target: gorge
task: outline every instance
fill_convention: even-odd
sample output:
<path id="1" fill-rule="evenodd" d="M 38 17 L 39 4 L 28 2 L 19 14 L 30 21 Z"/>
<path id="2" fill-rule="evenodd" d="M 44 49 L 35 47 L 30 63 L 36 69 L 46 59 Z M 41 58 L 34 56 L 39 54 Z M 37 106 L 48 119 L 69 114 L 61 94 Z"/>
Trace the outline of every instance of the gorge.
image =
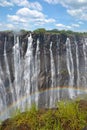
<path id="1" fill-rule="evenodd" d="M 20 109 L 24 111 L 27 106 L 31 106 L 32 104 L 36 104 L 37 107 L 42 108 L 54 108 L 56 104 L 56 102 L 60 101 L 62 99 L 72 99 L 77 96 L 81 94 L 86 94 L 87 92 L 87 36 L 83 35 L 78 35 L 72 34 L 74 35 L 56 34 L 47 33 L 45 34 L 27 33 L 26 35 L 22 34 L 17 34 L 13 32 L 5 33 L 7 32 L 0 32 L 0 120 L 3 120 L 9 117 L 13 110 Z"/>

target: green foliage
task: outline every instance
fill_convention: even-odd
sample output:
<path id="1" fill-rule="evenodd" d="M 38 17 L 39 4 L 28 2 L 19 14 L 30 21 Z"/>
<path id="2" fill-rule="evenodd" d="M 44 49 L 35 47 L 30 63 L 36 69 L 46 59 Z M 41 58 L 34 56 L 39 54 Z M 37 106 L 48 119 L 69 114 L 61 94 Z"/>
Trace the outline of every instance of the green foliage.
<path id="1" fill-rule="evenodd" d="M 25 124 L 28 124 L 31 129 L 32 127 L 32 130 L 36 130 L 36 129 L 38 125 L 38 121 L 37 116 L 38 118 L 37 110 L 35 105 L 32 105 L 31 109 L 28 109 L 27 107 L 26 112 L 21 113 L 20 110 L 17 110 L 12 119 L 13 121 L 13 126 L 17 125 L 16 126 L 18 127 Z"/>
<path id="2" fill-rule="evenodd" d="M 48 109 L 50 110 L 42 109 L 38 110 L 35 105 L 31 105 L 33 106 L 29 109 L 27 107 L 26 112 L 21 113 L 20 110 L 16 110 L 16 112 L 13 117 L 9 120 L 10 124 L 10 125 L 11 126 L 7 125 L 7 129 L 6 130 L 13 130 L 18 128 L 18 130 L 19 130 L 23 129 L 21 128 L 25 126 L 30 130 L 82 130 L 86 124 L 87 120 L 87 112 L 83 110 L 80 109 L 78 103 L 79 102 L 71 101 L 61 101 L 57 104 L 57 108 L 55 109 Z M 0 129 L 1 130 L 5 130 L 3 127 L 2 129 Z M 25 130 L 27 130 L 26 128 Z"/>
<path id="3" fill-rule="evenodd" d="M 79 36 L 87 36 L 87 32 L 75 32 L 71 30 L 59 30 L 57 29 L 47 30 L 44 28 L 40 28 L 33 31 L 33 32 L 37 34 L 45 34 L 43 33 L 50 34 L 56 34 L 61 35 L 59 34 L 64 35 L 65 35 L 68 36 L 66 35 L 70 36 L 74 35 Z"/>
<path id="4" fill-rule="evenodd" d="M 46 32 L 48 33 L 59 34 L 60 31 L 57 29 L 53 29 L 51 30 L 47 30 Z"/>
<path id="5" fill-rule="evenodd" d="M 47 30 L 44 28 L 39 28 L 33 31 L 33 32 L 37 34 L 46 34 L 44 33 L 49 34 L 56 34 L 61 35 L 59 34 L 63 35 L 67 35 L 70 36 L 74 35 L 79 36 L 87 36 L 87 32 L 75 32 L 71 30 L 59 30 L 57 29 Z M 20 32 L 21 35 L 26 35 L 31 32 L 32 32 L 32 31 L 21 29 Z M 7 33 L 11 34 L 9 33 L 15 33 L 11 30 L 7 30 L 3 31 L 0 31 L 0 33 L 2 33 L 9 34 Z"/>
<path id="6" fill-rule="evenodd" d="M 58 125 L 58 120 L 55 114 L 55 111 L 49 110 L 44 114 L 43 114 L 41 118 L 42 118 L 43 124 L 43 128 L 46 130 L 55 130 Z"/>
<path id="7" fill-rule="evenodd" d="M 66 102 L 68 101 L 62 101 L 61 102 L 60 101 L 58 105 L 58 109 L 57 113 L 56 113 L 59 119 L 60 124 L 61 124 L 64 129 L 64 130 L 68 130 L 66 129 L 71 130 L 81 130 L 84 126 L 85 124 L 86 126 L 86 116 L 87 118 L 86 112 L 85 114 L 82 110 L 81 112 L 78 106 L 78 103 L 70 101 Z"/>
<path id="8" fill-rule="evenodd" d="M 40 28 L 35 30 L 34 29 L 34 33 L 39 34 L 43 34 L 47 31 L 43 28 Z"/>
<path id="9" fill-rule="evenodd" d="M 32 31 L 28 31 L 23 29 L 21 30 L 20 31 L 21 36 L 22 35 L 26 35 Z"/>

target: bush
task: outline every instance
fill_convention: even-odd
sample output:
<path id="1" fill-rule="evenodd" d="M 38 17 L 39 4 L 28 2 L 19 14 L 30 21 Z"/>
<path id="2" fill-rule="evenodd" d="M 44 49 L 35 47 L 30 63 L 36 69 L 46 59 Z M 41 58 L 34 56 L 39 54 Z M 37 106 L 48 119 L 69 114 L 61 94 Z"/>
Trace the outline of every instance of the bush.
<path id="1" fill-rule="evenodd" d="M 39 34 L 43 34 L 47 31 L 43 28 L 40 28 L 35 30 L 34 29 L 34 33 Z"/>
<path id="2" fill-rule="evenodd" d="M 21 113 L 20 110 L 17 110 L 15 114 L 12 118 L 7 120 L 7 122 L 4 121 L 0 127 L 0 130 L 31 130 L 82 130 L 82 127 L 83 129 L 85 125 L 86 127 L 87 117 L 87 112 L 80 108 L 79 107 L 79 103 L 75 101 L 61 101 L 57 104 L 57 108 L 56 109 L 52 109 L 46 110 L 48 109 L 42 109 L 38 110 L 34 104 L 31 108 L 31 109 L 26 108 L 26 112 Z M 4 124 L 6 125 L 3 125 Z"/>
<path id="3" fill-rule="evenodd" d="M 68 101 L 62 101 L 58 103 L 58 110 L 56 114 L 58 116 L 60 124 L 61 124 L 62 128 L 64 128 L 64 130 L 68 130 L 66 129 L 71 130 L 81 130 L 84 126 L 86 123 L 86 112 L 85 114 L 82 110 L 81 112 L 78 106 L 78 103 L 70 101 L 66 102 Z"/>

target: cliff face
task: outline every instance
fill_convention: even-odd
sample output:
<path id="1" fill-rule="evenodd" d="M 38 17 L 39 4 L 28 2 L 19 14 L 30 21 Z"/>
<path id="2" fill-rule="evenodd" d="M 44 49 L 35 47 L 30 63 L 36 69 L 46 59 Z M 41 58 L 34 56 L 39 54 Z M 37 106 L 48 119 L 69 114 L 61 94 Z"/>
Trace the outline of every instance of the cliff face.
<path id="1" fill-rule="evenodd" d="M 50 87 L 51 85 L 51 67 L 50 60 L 51 62 L 50 53 L 50 44 L 52 41 L 52 50 L 54 61 L 56 73 L 56 77 L 55 77 L 57 81 L 59 80 L 58 77 L 58 71 L 57 73 L 58 64 L 59 60 L 58 62 L 58 54 L 61 60 L 61 65 L 62 70 L 59 77 L 60 77 L 60 86 L 67 86 L 67 85 L 66 81 L 68 77 L 66 73 L 67 73 L 65 61 L 66 47 L 65 43 L 66 41 L 67 36 L 65 35 L 60 35 L 44 34 L 34 34 L 32 35 L 33 41 L 32 43 L 33 47 L 33 55 L 35 58 L 37 44 L 37 40 L 39 40 L 39 44 L 40 60 L 40 66 L 39 81 L 39 90 L 45 89 Z M 16 34 L 14 37 L 14 34 L 10 33 L 1 33 L 0 36 L 0 58 L 1 64 L 3 71 L 6 69 L 4 61 L 4 50 L 5 40 L 6 42 L 6 51 L 9 67 L 11 75 L 12 81 L 12 83 L 14 79 L 13 68 L 13 54 L 12 49 L 14 45 L 17 41 L 16 38 Z M 28 45 L 28 36 L 31 34 L 28 34 L 24 36 L 23 35 L 19 35 L 20 53 L 22 58 L 23 55 L 23 59 L 25 57 Z M 73 44 L 73 41 L 72 42 Z M 57 84 L 56 85 L 57 87 Z"/>
<path id="2" fill-rule="evenodd" d="M 78 36 L 72 35 L 73 36 L 68 36 L 64 34 L 59 35 L 55 34 L 36 35 L 35 35 L 34 33 L 33 37 L 33 41 L 34 55 L 35 53 L 35 47 L 37 43 L 37 39 L 39 39 L 40 45 L 39 43 L 40 55 L 40 75 L 39 80 L 43 77 L 44 80 L 41 87 L 41 85 L 39 85 L 41 89 L 46 89 L 43 87 L 49 87 L 51 86 L 50 82 L 51 84 L 51 62 L 50 45 L 52 41 L 52 48 L 51 46 L 52 51 L 54 66 L 55 70 L 56 86 L 58 86 L 58 85 L 62 87 L 65 86 L 69 86 L 69 78 L 68 65 L 72 66 L 71 63 L 67 63 L 67 59 L 67 57 L 69 61 L 68 62 L 71 62 L 70 59 L 72 58 L 73 61 L 73 67 L 74 71 L 73 73 L 75 78 L 74 77 L 74 81 L 73 86 L 77 87 L 77 80 L 78 76 L 77 71 L 79 71 L 79 73 L 84 73 L 85 67 L 86 57 L 84 57 L 84 53 L 87 54 L 86 38 L 82 36 Z M 68 44 L 67 43 L 66 45 L 67 37 L 69 38 L 70 42 L 70 48 Z M 85 86 L 83 85 L 81 78 L 79 82 L 82 83 L 81 86 Z M 68 53 L 68 57 L 65 55 L 67 55 L 67 51 L 72 51 Z M 49 80 L 46 80 L 47 77 Z M 78 69 L 78 65 L 79 63 L 79 67 Z M 70 70 L 71 72 L 71 67 Z M 48 82 L 47 84 L 46 81 Z M 70 53 L 72 54 L 70 55 Z M 59 70 L 59 74 L 58 72 Z M 45 86 L 44 84 L 45 83 Z"/>
<path id="3" fill-rule="evenodd" d="M 39 82 L 39 89 L 45 89 L 45 87 L 50 87 L 51 79 L 51 67 L 50 60 L 51 62 L 50 49 L 50 45 L 52 41 L 52 52 L 54 63 L 56 75 L 56 80 L 60 82 L 60 86 L 68 86 L 68 80 L 69 76 L 66 63 L 66 48 L 69 46 L 66 46 L 66 40 L 68 36 L 63 34 L 59 35 L 55 34 L 32 34 L 33 42 L 32 41 L 33 49 L 33 55 L 35 58 L 37 44 L 37 40 L 39 40 L 39 44 L 40 60 L 40 65 Z M 10 72 L 11 74 L 12 72 L 11 78 L 12 76 L 12 83 L 14 80 L 13 75 L 14 75 L 12 71 L 13 70 L 12 65 L 14 61 L 12 61 L 13 57 L 13 53 L 12 50 L 14 45 L 17 41 L 16 38 L 17 36 L 12 33 L 6 33 L 2 32 L 4 33 L 0 33 L 0 60 L 3 71 L 5 70 L 4 55 L 4 50 L 5 40 L 6 42 L 6 52 L 9 66 Z M 77 71 L 76 59 L 77 61 L 76 52 L 76 46 L 75 42 L 77 42 L 78 49 L 79 67 L 83 67 L 84 70 L 84 63 L 82 62 L 85 62 L 84 53 L 84 49 L 87 50 L 83 46 L 85 38 L 81 36 L 77 36 L 71 35 L 73 36 L 69 36 L 71 47 L 71 51 L 73 59 L 75 72 L 74 73 L 75 79 L 76 81 L 77 76 L 76 69 Z M 31 34 L 26 34 L 28 35 L 17 35 L 19 36 L 20 56 L 21 57 L 25 58 L 26 53 L 28 45 L 28 36 Z M 60 62 L 60 70 L 59 75 L 57 71 L 58 67 L 58 62 Z M 76 82 L 75 80 L 74 82 L 74 86 L 77 86 Z M 46 80 L 46 78 L 49 79 L 49 80 Z M 47 81 L 47 83 L 45 82 Z M 56 85 L 57 87 L 57 84 Z"/>
<path id="4" fill-rule="evenodd" d="M 0 87 L 1 85 L 0 92 L 0 101 L 2 105 L 1 104 L 0 112 L 2 112 L 2 109 L 7 107 L 15 102 L 16 102 L 24 97 L 24 104 L 21 100 L 22 103 L 19 102 L 16 106 L 23 109 L 24 111 L 24 106 L 34 103 L 40 107 L 54 107 L 55 102 L 61 99 L 62 98 L 72 98 L 77 95 L 80 94 L 80 89 L 84 89 L 83 90 L 87 88 L 87 38 L 83 36 L 79 36 L 73 35 L 68 36 L 64 34 L 37 34 L 33 33 L 32 35 L 28 33 L 24 35 L 22 34 L 18 34 L 18 35 L 11 32 L 7 33 L 2 32 L 1 34 L 0 32 L 0 68 L 1 72 L 0 79 L 1 80 Z"/>

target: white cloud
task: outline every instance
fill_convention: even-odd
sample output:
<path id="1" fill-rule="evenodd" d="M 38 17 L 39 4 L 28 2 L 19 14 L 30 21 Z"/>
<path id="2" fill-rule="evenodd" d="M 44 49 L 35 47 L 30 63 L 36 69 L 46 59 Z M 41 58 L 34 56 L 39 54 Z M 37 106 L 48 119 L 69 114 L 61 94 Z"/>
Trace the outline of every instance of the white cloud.
<path id="1" fill-rule="evenodd" d="M 50 4 L 60 4 L 67 9 L 67 13 L 76 18 L 82 20 L 86 20 L 87 22 L 87 0 L 44 0 L 44 1 L 49 3 Z"/>
<path id="2" fill-rule="evenodd" d="M 81 26 L 78 24 L 73 24 L 70 26 L 74 27 L 78 27 L 77 28 Z"/>
<path id="3" fill-rule="evenodd" d="M 43 25 L 53 23 L 57 22 L 56 21 L 56 20 L 51 18 L 49 19 L 43 18 L 45 19 L 38 18 L 40 19 L 36 19 L 35 24 L 36 25 L 40 26 Z"/>
<path id="4" fill-rule="evenodd" d="M 70 9 L 66 11 L 72 16 L 81 20 L 87 20 L 87 10 L 81 9 Z"/>
<path id="5" fill-rule="evenodd" d="M 15 30 L 15 25 L 7 23 L 7 24 L 3 22 L 4 23 L 0 23 L 0 30 L 3 30 L 3 26 L 5 30 Z"/>
<path id="6" fill-rule="evenodd" d="M 80 25 L 85 23 L 81 22 L 83 21 L 79 21 L 78 24 L 80 24 Z"/>
<path id="7" fill-rule="evenodd" d="M 37 2 L 30 2 L 27 0 L 0 0 L 0 6 L 4 7 L 9 6 L 16 6 L 14 5 L 22 7 L 27 7 L 31 9 L 40 10 L 42 10 L 42 7 L 40 3 L 36 1 Z"/>
<path id="8" fill-rule="evenodd" d="M 12 24 L 6 24 L 6 26 L 5 24 L 6 28 L 11 29 L 15 29 L 15 26 Z"/>
<path id="9" fill-rule="evenodd" d="M 18 22 L 25 23 L 27 22 L 26 19 L 24 19 L 16 15 L 7 15 L 8 19 L 13 22 L 18 23 L 16 22 L 20 23 Z"/>
<path id="10" fill-rule="evenodd" d="M 26 0 L 11 0 L 11 3 L 15 4 L 13 5 L 22 6 L 26 6 L 30 3 Z"/>
<path id="11" fill-rule="evenodd" d="M 41 12 L 36 10 L 31 10 L 28 8 L 23 8 L 19 9 L 16 13 L 16 15 L 27 17 L 40 18 L 38 17 L 43 18 L 46 16 Z"/>
<path id="12" fill-rule="evenodd" d="M 19 6 L 31 8 L 31 9 L 42 10 L 42 7 L 40 3 L 38 2 L 30 2 L 27 0 L 12 0 L 12 3 Z"/>
<path id="13" fill-rule="evenodd" d="M 70 7 L 68 8 L 75 7 L 73 8 L 78 7 L 85 6 L 86 8 L 87 0 L 65 0 L 67 1 L 63 0 L 44 0 L 44 1 L 49 3 L 50 4 L 58 4 L 59 3 L 66 7 Z"/>
<path id="14" fill-rule="evenodd" d="M 56 22 L 56 20 L 52 18 L 48 19 L 44 19 L 44 22 L 47 23 L 52 23 Z"/>
<path id="15" fill-rule="evenodd" d="M 56 23 L 56 28 L 57 26 L 59 30 L 64 30 L 62 29 L 67 30 L 68 30 L 72 28 L 71 26 L 66 25 L 59 23 L 57 25 Z"/>
<path id="16" fill-rule="evenodd" d="M 53 3 L 51 4 L 55 4 L 59 3 L 59 0 L 44 0 L 44 1 L 49 3 L 49 4 Z"/>
<path id="17" fill-rule="evenodd" d="M 0 26 L 2 26 L 2 23 L 0 23 Z"/>
<path id="18" fill-rule="evenodd" d="M 14 6 L 12 5 L 14 4 L 9 1 L 4 0 L 0 0 L 0 6 L 5 7 L 10 6 Z"/>
<path id="19" fill-rule="evenodd" d="M 42 10 L 42 7 L 40 3 L 38 2 L 31 2 L 33 3 L 29 2 L 28 7 L 32 8 L 33 9 Z"/>
<path id="20" fill-rule="evenodd" d="M 12 21 L 19 21 L 19 16 L 14 15 L 10 16 L 12 15 L 7 15 L 8 19 L 10 19 Z"/>
<path id="21" fill-rule="evenodd" d="M 67 10 L 68 13 L 73 16 L 78 17 L 81 15 L 82 9 L 76 9 L 72 10 L 74 9 L 71 9 Z"/>
<path id="22" fill-rule="evenodd" d="M 73 30 L 80 27 L 80 24 L 78 23 L 73 23 L 69 25 L 65 25 L 65 24 L 58 23 L 57 25 L 56 23 L 56 27 L 60 30 Z"/>
<path id="23" fill-rule="evenodd" d="M 45 26 L 45 24 L 54 23 L 55 23 L 55 19 L 51 18 L 49 18 L 44 14 L 40 11 L 36 10 L 32 10 L 28 8 L 24 8 L 26 7 L 20 9 L 13 15 L 7 15 L 8 21 L 9 23 L 13 23 L 15 26 L 15 24 L 21 26 L 21 28 L 26 28 L 24 27 L 29 28 L 31 24 L 31 27 L 38 26 L 36 25 L 41 26 L 41 25 Z"/>

